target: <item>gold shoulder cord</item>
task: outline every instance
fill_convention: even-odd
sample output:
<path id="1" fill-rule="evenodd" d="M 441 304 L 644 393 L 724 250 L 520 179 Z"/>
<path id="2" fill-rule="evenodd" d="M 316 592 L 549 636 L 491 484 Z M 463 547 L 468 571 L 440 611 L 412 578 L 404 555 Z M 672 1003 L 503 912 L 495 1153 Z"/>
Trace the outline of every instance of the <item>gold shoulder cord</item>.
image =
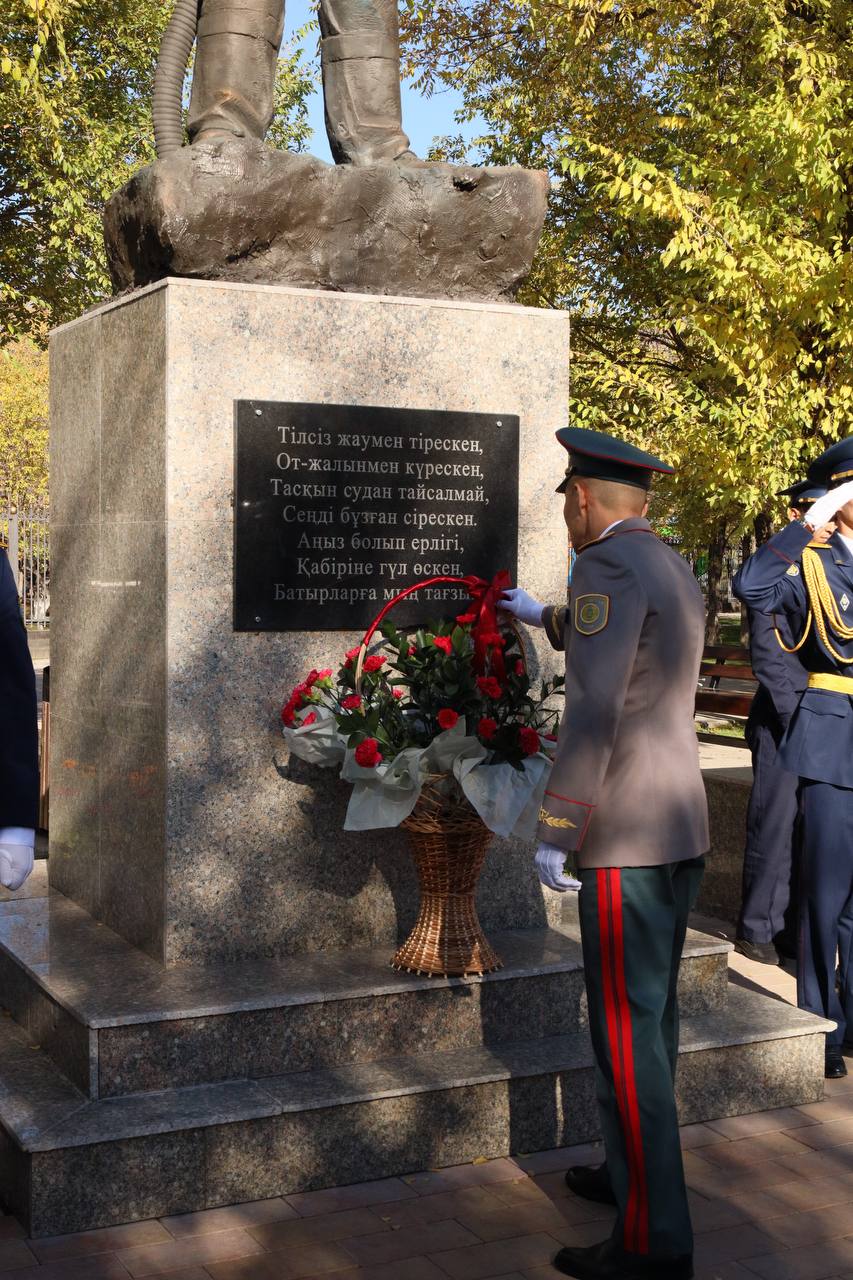
<path id="1" fill-rule="evenodd" d="M 791 654 L 798 652 L 803 646 L 810 632 L 812 623 L 812 612 L 810 609 L 807 619 L 805 629 L 801 638 L 797 644 L 792 647 L 788 647 L 784 642 L 777 627 L 774 627 L 774 633 L 780 648 L 785 652 Z"/>
<path id="2" fill-rule="evenodd" d="M 830 655 L 842 665 L 853 665 L 853 658 L 846 658 L 838 652 L 829 640 L 829 628 L 843 642 L 853 641 L 853 627 L 847 626 L 840 615 L 836 601 L 826 577 L 826 572 L 820 557 L 816 551 L 805 548 L 802 559 L 803 573 L 811 607 L 807 629 L 797 648 L 804 643 L 813 616 L 820 640 Z"/>
<path id="3" fill-rule="evenodd" d="M 798 643 L 791 647 L 787 646 L 783 640 L 777 627 L 774 626 L 774 633 L 779 647 L 785 652 L 789 654 L 797 653 L 803 646 L 810 633 L 813 617 L 813 608 L 810 608 L 807 618 L 805 628 L 803 634 Z M 804 571 L 805 569 L 805 561 L 808 554 L 808 548 L 803 553 Z M 809 593 L 810 597 L 811 603 L 811 593 Z M 807 586 L 808 582 L 806 578 Z"/>

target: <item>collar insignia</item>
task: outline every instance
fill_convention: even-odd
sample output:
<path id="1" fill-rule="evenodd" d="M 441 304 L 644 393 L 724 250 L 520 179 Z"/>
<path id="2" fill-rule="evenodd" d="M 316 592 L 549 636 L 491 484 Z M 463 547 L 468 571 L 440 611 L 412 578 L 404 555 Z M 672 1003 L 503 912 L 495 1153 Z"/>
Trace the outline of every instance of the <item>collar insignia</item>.
<path id="1" fill-rule="evenodd" d="M 841 608 L 846 611 L 849 607 L 850 601 L 846 593 L 841 596 L 839 601 Z"/>

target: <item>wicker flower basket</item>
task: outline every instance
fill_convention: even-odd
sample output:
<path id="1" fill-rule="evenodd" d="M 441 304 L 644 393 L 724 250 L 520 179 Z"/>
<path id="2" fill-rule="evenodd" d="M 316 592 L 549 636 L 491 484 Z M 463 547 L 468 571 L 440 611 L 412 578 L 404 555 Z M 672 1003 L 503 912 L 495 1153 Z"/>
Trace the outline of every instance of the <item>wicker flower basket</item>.
<path id="1" fill-rule="evenodd" d="M 473 896 L 492 834 L 460 793 L 446 797 L 448 779 L 438 776 L 427 779 L 415 810 L 402 824 L 409 838 L 421 890 L 420 911 L 413 930 L 392 960 L 394 969 L 435 976 L 463 976 L 493 972 L 503 965 L 484 935 L 477 914 Z"/>
<path id="2" fill-rule="evenodd" d="M 407 831 L 419 881 L 421 896 L 419 914 L 412 932 L 391 961 L 394 969 L 432 976 L 459 976 L 485 974 L 501 968 L 503 964 L 485 937 L 476 912 L 474 897 L 478 879 L 492 834 L 450 777 L 435 775 L 425 780 L 415 811 L 401 825 Z M 386 615 L 394 606 L 418 590 L 437 583 L 460 583 L 470 587 L 470 579 L 442 576 L 421 581 L 401 592 L 383 608 L 363 637 L 355 672 L 355 690 L 361 694 L 364 665 L 370 642 Z M 516 636 L 525 666 L 527 659 L 522 634 L 511 617 L 506 619 Z"/>

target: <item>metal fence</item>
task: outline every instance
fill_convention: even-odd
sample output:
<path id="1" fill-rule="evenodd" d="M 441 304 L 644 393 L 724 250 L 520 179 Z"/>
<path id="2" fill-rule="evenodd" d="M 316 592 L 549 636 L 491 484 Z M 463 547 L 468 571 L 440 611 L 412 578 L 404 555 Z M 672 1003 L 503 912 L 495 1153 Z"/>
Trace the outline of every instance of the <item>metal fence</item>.
<path id="1" fill-rule="evenodd" d="M 47 504 L 41 500 L 16 501 L 0 493 L 0 550 L 7 555 L 15 578 L 22 603 L 25 624 L 28 628 L 48 629 L 50 620 L 50 560 L 49 513 Z"/>

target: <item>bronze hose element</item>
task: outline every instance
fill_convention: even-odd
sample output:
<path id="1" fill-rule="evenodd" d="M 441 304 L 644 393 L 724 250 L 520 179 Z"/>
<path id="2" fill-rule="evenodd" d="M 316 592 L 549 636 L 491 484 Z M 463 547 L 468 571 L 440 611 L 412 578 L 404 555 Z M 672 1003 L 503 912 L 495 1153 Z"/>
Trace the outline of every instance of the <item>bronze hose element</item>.
<path id="1" fill-rule="evenodd" d="M 182 98 L 184 77 L 197 30 L 199 0 L 177 0 L 174 11 L 164 34 L 155 74 L 152 109 L 157 158 L 161 159 L 181 149 L 184 144 L 184 134 L 182 112 Z"/>

